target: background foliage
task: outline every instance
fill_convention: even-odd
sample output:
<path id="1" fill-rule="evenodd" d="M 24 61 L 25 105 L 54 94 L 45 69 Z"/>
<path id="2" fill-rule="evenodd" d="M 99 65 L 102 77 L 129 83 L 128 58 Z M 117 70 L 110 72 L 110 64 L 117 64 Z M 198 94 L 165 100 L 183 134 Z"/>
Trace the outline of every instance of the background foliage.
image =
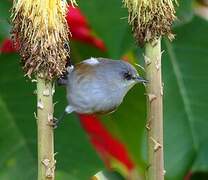
<path id="1" fill-rule="evenodd" d="M 206 95 L 208 90 L 208 50 L 207 52 L 208 42 L 207 38 L 208 30 L 208 22 L 201 18 L 194 15 L 193 9 L 194 5 L 190 0 L 180 0 L 177 9 L 178 20 L 175 22 L 173 31 L 176 35 L 176 39 L 172 43 L 165 39 L 162 42 L 164 51 L 163 58 L 164 100 L 164 113 L 165 167 L 167 180 L 182 180 L 186 175 L 194 174 L 191 179 L 207 179 L 206 173 L 208 173 L 208 135 L 207 131 L 208 127 L 208 119 L 207 108 L 208 96 Z M 36 124 L 34 114 L 36 101 L 34 93 L 35 85 L 23 77 L 23 74 L 19 65 L 19 58 L 17 54 L 8 54 L 2 53 L 0 56 L 0 155 L 0 179 L 10 180 L 17 179 L 27 180 L 36 178 Z M 86 58 L 93 56 L 102 56 L 116 59 L 127 58 L 130 62 L 135 63 L 143 64 L 142 49 L 137 49 L 132 38 L 131 30 L 127 23 L 127 11 L 122 6 L 121 0 L 113 0 L 109 1 L 97 0 L 81 0 L 77 3 L 90 23 L 85 25 L 92 29 L 91 36 L 98 37 L 104 41 L 104 45 L 98 40 L 96 41 L 85 38 L 85 44 L 74 40 L 71 42 L 72 48 L 72 56 L 73 62 L 77 62 Z M 75 114 L 71 114 L 60 126 L 55 132 L 57 168 L 57 179 L 72 179 L 74 180 L 87 179 L 101 170 L 105 169 L 103 163 L 96 153 L 89 140 L 91 136 L 87 136 L 79 122 L 79 118 Z M 136 86 L 129 93 L 116 113 L 101 118 L 102 122 L 116 139 L 123 143 L 129 154 L 129 159 L 134 162 L 134 167 L 144 174 L 147 167 L 145 149 L 145 92 L 144 87 Z M 9 37 L 9 10 L 11 7 L 11 1 L 7 0 L 3 0 L 0 4 L 0 42 Z M 66 104 L 64 88 L 57 87 L 54 101 L 58 101 L 55 107 L 55 113 L 57 117 L 63 110 Z M 116 161 L 114 166 L 111 157 L 111 166 L 118 168 L 121 164 Z M 119 172 L 125 175 L 125 168 L 121 167 Z M 90 32 L 82 30 L 82 35 Z M 94 48 L 93 45 L 101 50 Z"/>

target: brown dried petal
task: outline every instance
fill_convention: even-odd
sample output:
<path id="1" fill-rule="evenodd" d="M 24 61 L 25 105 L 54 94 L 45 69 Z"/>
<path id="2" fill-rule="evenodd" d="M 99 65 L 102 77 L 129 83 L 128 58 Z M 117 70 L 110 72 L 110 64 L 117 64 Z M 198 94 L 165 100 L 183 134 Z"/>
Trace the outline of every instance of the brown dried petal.
<path id="1" fill-rule="evenodd" d="M 173 5 L 172 0 L 124 0 L 125 4 L 129 11 L 129 22 L 132 26 L 133 33 L 136 40 L 142 47 L 145 42 L 152 42 L 157 39 L 161 36 L 166 35 L 171 41 L 174 37 L 174 36 L 171 31 L 171 28 L 172 24 L 176 17 L 175 16 L 175 11 Z"/>
<path id="2" fill-rule="evenodd" d="M 27 1 L 27 6 L 24 6 L 24 3 L 19 3 L 18 9 L 16 4 L 14 5 L 13 12 L 13 27 L 12 31 L 16 36 L 16 40 L 19 45 L 19 53 L 21 57 L 22 61 L 22 66 L 26 76 L 31 77 L 32 75 L 41 74 L 43 75 L 44 79 L 50 80 L 54 78 L 62 75 L 66 70 L 65 68 L 67 57 L 69 57 L 69 50 L 64 48 L 65 43 L 68 43 L 69 39 L 68 38 L 69 32 L 65 18 L 64 13 L 60 7 L 55 8 L 57 0 L 50 0 L 54 3 L 54 7 L 52 10 L 48 7 L 45 11 L 38 9 L 40 7 L 33 4 L 33 1 Z M 51 15 L 53 12 L 56 16 Z M 54 17 L 54 20 L 50 17 Z M 38 1 L 35 2 L 38 3 Z"/>

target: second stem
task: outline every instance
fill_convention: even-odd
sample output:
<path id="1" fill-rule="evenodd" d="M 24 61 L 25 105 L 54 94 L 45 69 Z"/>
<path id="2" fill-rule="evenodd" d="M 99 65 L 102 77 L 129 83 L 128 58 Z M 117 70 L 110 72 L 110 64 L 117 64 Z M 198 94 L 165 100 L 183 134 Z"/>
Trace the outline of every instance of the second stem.
<path id="1" fill-rule="evenodd" d="M 163 146 L 163 86 L 162 82 L 161 61 L 161 40 L 159 39 L 151 43 L 147 43 L 145 47 L 145 55 L 146 73 L 147 79 L 149 82 L 147 85 L 147 92 L 148 102 L 147 115 L 148 145 L 148 161 L 149 165 L 148 170 L 148 180 L 164 180 L 164 169 Z"/>

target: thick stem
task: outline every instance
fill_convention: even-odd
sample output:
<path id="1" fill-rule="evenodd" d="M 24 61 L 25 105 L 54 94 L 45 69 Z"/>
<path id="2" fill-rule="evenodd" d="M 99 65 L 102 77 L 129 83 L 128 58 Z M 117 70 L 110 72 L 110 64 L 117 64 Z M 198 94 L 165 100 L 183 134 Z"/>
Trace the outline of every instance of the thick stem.
<path id="1" fill-rule="evenodd" d="M 53 128 L 51 125 L 53 121 L 53 99 L 52 101 L 53 93 L 52 84 L 51 82 L 47 82 L 43 79 L 38 77 L 37 80 L 37 117 L 38 139 L 38 180 L 54 180 L 55 161 L 54 158 L 54 141 Z"/>
<path id="2" fill-rule="evenodd" d="M 149 82 L 147 85 L 148 109 L 147 112 L 147 117 L 148 143 L 148 158 L 149 162 L 148 173 L 148 180 L 164 180 L 164 170 L 163 147 L 163 88 L 161 70 L 161 40 L 159 39 L 152 43 L 147 43 L 145 47 L 145 55 L 146 73 L 147 79 Z"/>

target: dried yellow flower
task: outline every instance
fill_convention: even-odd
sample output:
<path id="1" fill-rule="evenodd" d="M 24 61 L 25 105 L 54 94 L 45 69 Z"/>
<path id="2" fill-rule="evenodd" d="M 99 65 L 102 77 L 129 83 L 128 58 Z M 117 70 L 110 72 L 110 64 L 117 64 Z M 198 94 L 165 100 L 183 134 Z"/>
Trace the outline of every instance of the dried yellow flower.
<path id="1" fill-rule="evenodd" d="M 65 0 L 14 0 L 12 12 L 12 20 L 13 26 L 12 33 L 16 34 L 16 39 L 19 45 L 19 52 L 22 59 L 23 68 L 27 76 L 31 77 L 32 74 L 42 74 L 44 78 L 50 80 L 61 75 L 65 70 L 65 66 L 67 57 L 69 57 L 69 49 L 65 48 L 65 44 L 69 41 L 68 37 L 69 33 L 67 23 L 65 18 L 68 4 Z M 72 3 L 75 3 L 75 0 L 73 0 Z"/>
<path id="2" fill-rule="evenodd" d="M 157 39 L 161 36 L 163 35 L 167 35 L 169 39 L 173 39 L 175 37 L 174 36 L 171 32 L 171 28 L 172 24 L 176 17 L 173 2 L 172 0 L 123 0 L 124 4 L 128 9 L 129 13 L 129 24 L 132 25 L 132 29 L 134 33 L 135 38 L 138 42 L 141 46 L 142 45 L 146 42 L 151 42 Z"/>

